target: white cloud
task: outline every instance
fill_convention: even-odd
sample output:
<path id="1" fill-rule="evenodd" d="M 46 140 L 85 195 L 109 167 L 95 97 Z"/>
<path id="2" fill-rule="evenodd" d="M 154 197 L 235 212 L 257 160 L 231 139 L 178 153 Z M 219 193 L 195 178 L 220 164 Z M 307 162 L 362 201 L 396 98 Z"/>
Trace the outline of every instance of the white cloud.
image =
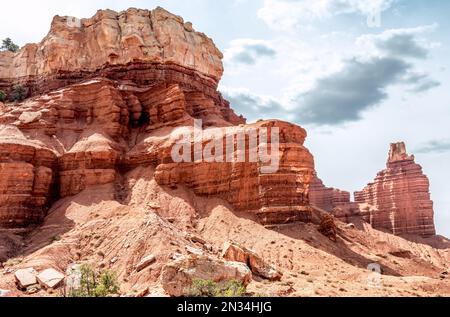
<path id="1" fill-rule="evenodd" d="M 395 0 L 265 0 L 264 5 L 258 12 L 258 16 L 268 24 L 271 28 L 286 30 L 299 27 L 308 27 L 311 22 L 324 19 L 343 14 L 357 13 L 365 16 L 369 16 L 389 9 Z"/>

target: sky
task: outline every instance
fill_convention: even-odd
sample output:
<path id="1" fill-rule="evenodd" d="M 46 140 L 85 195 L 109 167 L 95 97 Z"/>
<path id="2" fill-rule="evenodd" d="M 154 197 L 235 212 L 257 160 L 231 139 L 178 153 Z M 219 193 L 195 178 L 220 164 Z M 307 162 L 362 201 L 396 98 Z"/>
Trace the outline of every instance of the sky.
<path id="1" fill-rule="evenodd" d="M 314 155 L 319 176 L 327 185 L 353 192 L 361 189 L 385 167 L 390 142 L 405 141 L 410 154 L 415 154 L 417 163 L 421 164 L 431 183 L 431 192 L 435 205 L 435 214 L 438 233 L 450 237 L 450 107 L 450 38 L 449 1 L 433 0 L 209 0 L 117 1 L 90 0 L 68 1 L 50 0 L 32 1 L 16 0 L 3 3 L 0 25 L 0 38 L 10 37 L 18 44 L 40 41 L 48 31 L 52 17 L 57 14 L 79 17 L 91 17 L 99 9 L 121 10 L 131 7 L 152 9 L 161 6 L 193 23 L 195 29 L 209 35 L 224 54 L 225 73 L 219 88 L 236 111 L 248 118 L 250 122 L 260 119 L 280 119 L 295 122 L 309 131 L 306 145 Z"/>

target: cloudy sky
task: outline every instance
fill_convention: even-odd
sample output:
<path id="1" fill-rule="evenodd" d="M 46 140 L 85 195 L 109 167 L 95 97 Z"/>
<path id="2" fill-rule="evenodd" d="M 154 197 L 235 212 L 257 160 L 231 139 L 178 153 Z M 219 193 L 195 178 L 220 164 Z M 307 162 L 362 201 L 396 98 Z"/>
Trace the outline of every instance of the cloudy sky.
<path id="1" fill-rule="evenodd" d="M 435 202 L 436 221 L 439 233 L 450 236 L 450 109 L 450 38 L 449 1 L 433 0 L 169 0 L 160 1 L 94 0 L 67 1 L 51 0 L 33 1 L 15 0 L 2 4 L 2 15 L 0 38 L 11 37 L 19 44 L 38 41 L 47 33 L 52 16 L 56 14 L 90 18 L 99 7 L 120 10 L 129 7 L 152 8 L 159 5 L 193 22 L 195 28 L 209 35 L 224 53 L 225 74 L 220 89 L 233 105 L 234 109 L 251 120 L 277 118 L 296 122 L 309 131 L 307 146 L 315 156 L 318 173 L 327 185 L 353 191 L 362 189 L 385 165 L 390 142 L 404 141 L 431 180 L 432 197 Z"/>

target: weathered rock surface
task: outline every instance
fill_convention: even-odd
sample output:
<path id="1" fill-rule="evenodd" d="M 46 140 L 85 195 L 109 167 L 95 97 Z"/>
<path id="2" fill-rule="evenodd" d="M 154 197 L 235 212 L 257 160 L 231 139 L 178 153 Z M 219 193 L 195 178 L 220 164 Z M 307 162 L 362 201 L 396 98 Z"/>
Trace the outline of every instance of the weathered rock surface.
<path id="1" fill-rule="evenodd" d="M 32 268 L 26 268 L 28 269 L 23 269 L 17 270 L 14 274 L 15 280 L 17 285 L 19 289 L 24 290 L 28 288 L 29 287 L 36 285 L 38 283 L 36 277 L 38 273 L 37 272 L 37 271 Z"/>
<path id="2" fill-rule="evenodd" d="M 61 285 L 64 280 L 65 276 L 65 275 L 59 272 L 54 269 L 46 269 L 38 274 L 36 278 L 37 278 L 38 283 L 45 289 L 55 289 Z"/>
<path id="3" fill-rule="evenodd" d="M 193 282 L 196 280 L 204 280 L 218 282 L 236 281 L 240 282 L 244 285 L 248 285 L 252 277 L 250 269 L 244 264 L 237 262 L 222 261 L 206 256 L 198 256 L 192 255 L 187 257 L 183 256 L 175 260 L 164 267 L 161 276 L 161 282 L 166 293 L 171 296 L 179 297 L 188 295 Z"/>
<path id="4" fill-rule="evenodd" d="M 357 203 L 368 204 L 373 207 L 364 213 L 364 217 L 375 228 L 388 230 L 397 235 L 402 234 L 414 234 L 424 236 L 430 236 L 435 235 L 433 203 L 430 198 L 429 183 L 427 176 L 423 174 L 422 167 L 415 163 L 415 157 L 407 154 L 405 143 L 397 143 L 391 145 L 389 156 L 386 169 L 380 172 L 373 183 L 371 183 L 363 190 L 355 193 L 355 199 Z"/>
<path id="5" fill-rule="evenodd" d="M 53 169 L 56 162 L 56 155 L 41 142 L 34 140 L 29 140 L 17 127 L 0 125 L 0 227 L 9 227 L 26 226 L 40 221 L 45 216 L 49 204 L 52 200 L 52 193 L 51 188 L 54 181 Z"/>
<path id="6" fill-rule="evenodd" d="M 197 71 L 199 75 L 218 81 L 223 74 L 222 55 L 211 40 L 206 35 L 194 31 L 190 23 L 185 23 L 181 17 L 172 14 L 161 8 L 150 11 L 131 8 L 126 11 L 120 12 L 109 10 L 99 10 L 92 18 L 79 20 L 72 17 L 63 17 L 57 16 L 53 19 L 50 31 L 46 37 L 38 44 L 28 44 L 17 53 L 5 52 L 0 52 L 0 78 L 5 81 L 27 80 L 33 91 L 47 85 L 49 78 L 63 79 L 68 72 L 76 72 L 80 74 L 118 65 L 127 65 L 131 63 L 177 65 Z"/>
<path id="7" fill-rule="evenodd" d="M 315 174 L 310 186 L 310 201 L 312 205 L 327 211 L 330 212 L 335 208 L 342 205 L 349 204 L 351 201 L 350 193 L 348 192 L 333 188 L 326 187 L 321 179 L 318 178 Z"/>
<path id="8" fill-rule="evenodd" d="M 335 223 L 333 215 L 327 214 L 322 219 L 318 229 L 319 232 L 330 239 L 331 240 L 336 242 L 337 240 L 337 227 Z"/>
<path id="9" fill-rule="evenodd" d="M 246 248 L 235 243 L 228 242 L 224 245 L 222 257 L 229 261 L 240 262 L 248 265 L 254 274 L 268 280 L 274 281 L 278 281 L 282 278 L 283 274 L 275 268 L 267 263 L 259 256 L 254 252 Z"/>
<path id="10" fill-rule="evenodd" d="M 155 256 L 151 255 L 144 257 L 138 264 L 136 267 L 136 271 L 139 272 L 143 270 L 148 267 L 156 261 L 156 260 Z"/>
<path id="11" fill-rule="evenodd" d="M 66 294 L 79 288 L 81 280 L 80 262 L 92 264 L 97 270 L 110 269 L 117 273 L 122 291 L 140 295 L 165 296 L 161 283 L 175 296 L 185 295 L 193 279 L 240 280 L 245 284 L 251 279 L 251 272 L 245 263 L 218 261 L 219 248 L 229 239 L 250 247 L 263 259 L 283 271 L 285 278 L 282 283 L 272 283 L 256 278 L 248 285 L 248 293 L 276 296 L 430 296 L 450 294 L 450 286 L 437 278 L 449 269 L 448 241 L 440 237 L 404 239 L 376 230 L 358 219 L 354 222 L 358 230 L 348 229 L 338 222 L 339 243 L 334 244 L 316 230 L 324 214 L 309 203 L 309 185 L 314 175 L 314 160 L 303 144 L 307 134 L 301 127 L 278 121 L 265 121 L 249 125 L 232 111 L 217 89 L 221 65 L 214 72 L 211 59 L 203 58 L 192 66 L 182 62 L 140 58 L 137 51 L 148 48 L 146 40 L 154 37 L 154 29 L 138 22 L 129 29 L 144 33 L 144 45 L 125 46 L 120 39 L 109 46 L 104 38 L 116 34 L 107 28 L 115 23 L 109 11 L 102 11 L 86 25 L 69 32 L 57 17 L 49 35 L 42 43 L 29 46 L 17 54 L 0 53 L 0 89 L 10 89 L 11 85 L 21 83 L 31 94 L 24 102 L 0 104 L 0 156 L 5 167 L 0 177 L 0 226 L 22 227 L 40 222 L 51 206 L 51 211 L 38 229 L 0 229 L 0 261 L 5 261 L 0 280 L 0 289 L 13 289 L 13 296 L 30 295 L 40 291 L 39 285 L 32 285 L 25 294 L 14 289 L 14 271 L 23 267 L 54 268 L 67 273 Z M 193 132 L 194 119 L 203 119 L 203 128 L 229 133 L 266 127 L 280 129 L 280 170 L 271 174 L 263 174 L 261 163 L 173 163 L 170 152 L 183 131 Z M 387 273 L 385 282 L 394 287 L 367 289 L 367 260 L 379 262 Z M 188 47 L 191 40 L 189 32 L 156 48 L 165 51 L 165 47 Z M 135 268 L 148 254 L 154 254 L 158 260 L 139 273 Z M 142 11 L 131 9 L 116 16 L 126 16 L 128 21 L 140 19 Z M 365 217 L 377 212 L 376 208 L 365 203 L 358 216 Z M 314 218 L 313 224 L 295 223 L 287 225 L 266 226 L 256 223 L 287 223 Z M 266 263 L 249 261 L 249 265 L 267 274 Z M 104 58 L 110 47 L 120 49 L 117 59 L 113 53 Z M 121 36 L 127 32 L 126 21 L 119 21 Z M 306 276 L 314 281 L 317 292 L 307 284 Z M 236 259 L 248 259 L 247 255 L 235 251 Z M 246 154 L 255 147 L 247 146 L 241 152 Z M 166 23 L 172 24 L 177 18 L 168 17 Z M 78 51 L 92 59 L 84 61 Z M 195 51 L 208 50 L 206 44 Z M 36 54 L 26 55 L 36 46 Z M 403 251 L 411 252 L 410 260 Z M 348 211 L 340 210 L 345 218 Z M 93 49 L 99 42 L 103 47 Z M 54 56 L 61 56 L 61 64 Z M 427 277 L 404 278 L 418 275 Z"/>
<path id="12" fill-rule="evenodd" d="M 0 78 L 2 82 L 22 82 L 34 97 L 20 103 L 4 105 L 0 112 L 0 169 L 3 176 L 0 182 L 0 226 L 22 227 L 41 221 L 54 200 L 75 195 L 94 186 L 107 185 L 116 187 L 116 200 L 125 200 L 127 188 L 121 183 L 125 173 L 140 166 L 151 166 L 156 169 L 155 178 L 160 185 L 172 187 L 184 185 L 192 189 L 197 195 L 225 198 L 236 210 L 252 213 L 261 223 L 268 224 L 310 220 L 310 212 L 308 191 L 314 168 L 313 157 L 303 145 L 306 137 L 306 131 L 298 126 L 278 121 L 263 121 L 253 125 L 243 125 L 246 121 L 235 114 L 217 90 L 222 71 L 221 53 L 205 35 L 196 32 L 179 18 L 159 8 L 153 11 L 130 9 L 124 12 L 100 11 L 92 18 L 82 20 L 77 27 L 69 18 L 56 17 L 46 38 L 39 44 L 26 46 L 18 54 L 0 53 Z M 173 160 L 172 150 L 184 132 L 194 133 L 194 120 L 203 120 L 200 128 L 209 129 L 204 134 L 223 135 L 223 140 L 245 155 L 244 162 L 226 163 L 226 158 L 212 162 L 178 163 Z M 263 173 L 267 165 L 259 160 L 250 162 L 250 152 L 261 153 L 266 144 L 251 144 L 248 136 L 242 137 L 245 142 L 242 149 L 238 134 L 269 129 L 268 151 L 272 151 L 270 131 L 280 129 L 279 169 L 272 173 Z M 209 140 L 206 136 L 200 150 L 207 150 Z M 198 151 L 192 142 L 192 152 Z"/>
<path id="13" fill-rule="evenodd" d="M 254 213 L 262 224 L 287 223 L 298 221 L 309 221 L 311 214 L 308 197 L 309 185 L 314 169 L 314 163 L 312 155 L 303 145 L 306 135 L 305 130 L 297 126 L 288 123 L 276 121 L 262 121 L 255 124 L 242 127 L 233 127 L 222 129 L 211 129 L 207 132 L 214 134 L 218 130 L 227 135 L 249 134 L 249 130 L 257 130 L 263 128 L 271 129 L 278 128 L 280 132 L 280 156 L 279 169 L 272 173 L 265 174 L 260 171 L 266 165 L 262 163 L 224 163 L 208 162 L 184 164 L 171 163 L 159 165 L 154 175 L 159 184 L 173 187 L 179 184 L 184 184 L 192 188 L 197 195 L 218 196 L 230 202 L 236 210 Z M 162 158 L 162 153 L 169 153 L 174 143 L 169 143 L 169 147 L 158 152 Z M 246 157 L 252 148 L 247 144 L 245 151 Z M 225 135 L 223 144 L 227 144 L 227 139 Z M 237 137 L 232 145 L 236 147 Z M 170 161 L 170 157 L 167 157 L 164 161 Z"/>

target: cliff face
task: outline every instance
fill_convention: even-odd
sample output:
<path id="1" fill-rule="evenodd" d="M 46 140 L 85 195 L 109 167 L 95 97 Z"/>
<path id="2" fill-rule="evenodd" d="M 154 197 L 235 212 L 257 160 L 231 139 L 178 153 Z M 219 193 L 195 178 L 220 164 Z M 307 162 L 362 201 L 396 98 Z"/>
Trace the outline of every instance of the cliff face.
<path id="1" fill-rule="evenodd" d="M 236 210 L 249 212 L 263 223 L 280 223 L 310 219 L 310 210 L 308 196 L 309 185 L 314 169 L 313 157 L 303 145 L 307 132 L 298 126 L 278 121 L 267 121 L 252 125 L 244 125 L 245 119 L 236 115 L 216 89 L 222 74 L 222 55 L 208 37 L 193 30 L 192 25 L 158 7 L 152 11 L 132 9 L 123 12 L 99 11 L 93 18 L 77 21 L 67 17 L 55 17 L 50 32 L 40 43 L 27 45 L 19 53 L 0 52 L 0 88 L 9 91 L 14 84 L 21 84 L 29 91 L 29 99 L 19 103 L 8 103 L 0 107 L 0 227 L 21 227 L 41 221 L 54 200 L 77 194 L 94 186 L 114 186 L 116 200 L 126 205 L 127 187 L 123 180 L 124 175 L 137 168 L 155 169 L 154 177 L 158 184 L 171 187 L 186 186 L 199 195 L 220 197 L 228 201 Z M 205 129 L 232 136 L 237 132 L 264 128 L 280 130 L 280 169 L 271 175 L 262 173 L 263 164 L 259 162 L 174 163 L 171 151 L 184 132 L 192 133 L 195 119 L 201 119 Z M 245 153 L 262 150 L 257 146 L 246 142 Z M 237 137 L 232 137 L 233 148 L 237 147 Z M 208 144 L 201 144 L 203 150 Z"/>
<path id="2" fill-rule="evenodd" d="M 93 72 L 106 66 L 121 65 L 137 63 L 173 64 L 196 70 L 201 74 L 216 81 L 220 79 L 223 73 L 222 54 L 214 45 L 211 39 L 201 33 L 195 32 L 190 23 L 185 23 L 181 17 L 173 15 L 160 7 L 152 11 L 136 9 L 130 9 L 120 13 L 109 10 L 100 10 L 92 18 L 79 20 L 71 17 L 64 17 L 56 16 L 53 20 L 50 31 L 40 43 L 26 45 L 17 55 L 7 52 L 1 53 L 0 76 L 3 80 L 11 80 L 24 79 L 35 80 L 42 76 L 54 75 L 66 72 Z"/>
<path id="3" fill-rule="evenodd" d="M 430 198 L 429 185 L 429 180 L 423 173 L 421 166 L 415 163 L 415 156 L 409 156 L 406 151 L 406 147 L 404 143 L 391 144 L 387 168 L 379 173 L 374 182 L 370 184 L 360 192 L 355 192 L 355 199 L 357 203 L 364 203 L 374 206 L 369 212 L 368 220 L 374 228 L 380 228 L 389 230 L 396 234 L 415 234 L 423 236 L 428 236 L 435 235 L 433 203 Z"/>
<path id="4" fill-rule="evenodd" d="M 332 212 L 336 207 L 344 205 L 350 203 L 351 199 L 350 194 L 351 193 L 334 188 L 326 187 L 321 179 L 319 179 L 316 174 L 311 183 L 310 188 L 310 201 L 312 205 L 329 212 Z"/>
<path id="5" fill-rule="evenodd" d="M 245 119 L 236 115 L 217 90 L 223 71 L 222 55 L 209 38 L 193 29 L 191 24 L 160 8 L 151 11 L 132 9 L 123 12 L 99 11 L 92 18 L 79 20 L 68 17 L 55 17 L 48 35 L 39 44 L 29 44 L 17 53 L 0 52 L 0 88 L 9 92 L 14 85 L 22 84 L 28 92 L 28 99 L 20 103 L 0 104 L 0 226 L 19 227 L 40 222 L 55 200 L 77 194 L 94 186 L 111 184 L 116 188 L 115 199 L 125 204 L 128 189 L 124 181 L 125 174 L 139 167 L 153 168 L 156 183 L 171 188 L 184 185 L 198 195 L 224 198 L 235 210 L 249 213 L 263 224 L 284 223 L 310 219 L 312 206 L 331 212 L 343 221 L 355 216 L 361 217 L 375 227 L 391 230 L 395 234 L 414 233 L 426 236 L 434 234 L 433 208 L 429 193 L 429 183 L 420 166 L 414 163 L 414 157 L 407 156 L 404 144 L 392 145 L 387 169 L 379 174 L 374 183 L 356 194 L 356 203 L 350 202 L 350 193 L 325 186 L 315 173 L 313 156 L 303 145 L 307 135 L 304 129 L 289 123 L 277 121 L 264 121 L 245 126 Z M 221 160 L 174 163 L 172 150 L 186 134 L 195 135 L 194 120 L 201 120 L 205 135 L 219 135 L 224 144 L 239 152 L 239 134 L 244 133 L 244 161 L 229 162 L 223 153 Z M 249 139 L 251 131 L 279 131 L 279 168 L 273 173 L 263 173 L 264 163 L 260 161 L 249 162 L 251 152 L 261 153 L 265 144 L 252 144 Z M 206 150 L 214 137 L 201 139 L 200 152 Z M 194 157 L 199 150 L 191 139 L 188 145 Z M 270 149 L 272 142 L 270 138 L 267 142 Z M 218 148 L 212 151 L 216 157 Z"/>

